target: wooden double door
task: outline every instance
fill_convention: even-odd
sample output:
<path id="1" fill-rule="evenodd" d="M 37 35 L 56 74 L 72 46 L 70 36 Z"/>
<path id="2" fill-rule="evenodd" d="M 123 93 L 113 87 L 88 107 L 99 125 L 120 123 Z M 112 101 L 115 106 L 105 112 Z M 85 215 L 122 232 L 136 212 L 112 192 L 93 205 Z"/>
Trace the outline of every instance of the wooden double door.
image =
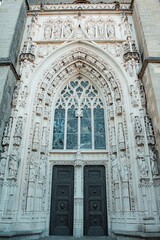
<path id="1" fill-rule="evenodd" d="M 107 235 L 107 220 L 106 197 L 105 169 L 104 166 L 92 166 L 88 165 L 84 167 L 84 183 L 83 206 L 84 212 L 83 229 L 84 235 L 93 236 L 102 236 Z M 53 166 L 52 188 L 51 201 L 50 224 L 50 235 L 63 235 L 61 236 L 73 235 L 74 221 L 74 184 L 74 166 Z"/>

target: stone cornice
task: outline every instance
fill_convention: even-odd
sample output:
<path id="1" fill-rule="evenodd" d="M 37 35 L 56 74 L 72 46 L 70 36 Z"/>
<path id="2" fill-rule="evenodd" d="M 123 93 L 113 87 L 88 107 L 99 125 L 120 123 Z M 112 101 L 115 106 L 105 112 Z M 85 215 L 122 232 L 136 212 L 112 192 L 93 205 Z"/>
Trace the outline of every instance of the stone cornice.
<path id="1" fill-rule="evenodd" d="M 12 61 L 8 58 L 0 58 L 0 67 L 3 66 L 9 66 L 13 73 L 16 79 L 19 80 L 20 78 Z"/>
<path id="2" fill-rule="evenodd" d="M 110 3 L 108 4 L 103 3 L 99 4 L 38 4 L 30 5 L 29 3 L 29 10 L 30 12 L 35 11 L 37 12 L 42 11 L 40 12 L 46 11 L 44 12 L 53 11 L 76 11 L 74 10 L 81 11 L 95 11 L 99 10 L 104 11 L 120 11 L 131 11 L 131 4 L 128 3 L 124 4 L 119 4 L 119 7 L 117 7 L 116 3 Z"/>
<path id="3" fill-rule="evenodd" d="M 139 79 L 142 79 L 144 75 L 146 69 L 149 63 L 151 63 L 158 64 L 156 63 L 160 64 L 160 57 L 146 57 L 143 62 L 141 69 L 138 75 Z"/>

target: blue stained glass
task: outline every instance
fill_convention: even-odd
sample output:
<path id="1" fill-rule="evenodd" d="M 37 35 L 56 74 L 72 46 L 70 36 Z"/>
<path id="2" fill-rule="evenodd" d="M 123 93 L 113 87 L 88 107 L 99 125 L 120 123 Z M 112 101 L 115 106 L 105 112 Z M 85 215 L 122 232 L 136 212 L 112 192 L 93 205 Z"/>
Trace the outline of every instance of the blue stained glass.
<path id="1" fill-rule="evenodd" d="M 88 149 L 92 148 L 92 142 L 91 138 L 92 140 L 91 129 L 91 110 L 86 107 L 84 107 L 83 111 L 83 115 L 81 119 L 81 148 L 86 149 Z"/>
<path id="2" fill-rule="evenodd" d="M 56 109 L 55 112 L 54 126 L 53 135 L 53 149 L 63 149 L 64 145 L 64 130 L 65 110 L 63 109 Z"/>
<path id="3" fill-rule="evenodd" d="M 75 108 L 72 108 L 68 109 L 68 119 L 72 119 L 75 118 Z"/>
<path id="4" fill-rule="evenodd" d="M 69 120 L 68 118 L 67 127 L 67 132 L 70 133 L 76 133 L 77 135 L 77 119 L 71 119 Z"/>
<path id="5" fill-rule="evenodd" d="M 81 133 L 82 133 L 86 134 L 84 133 L 88 134 L 91 133 L 91 123 L 90 119 L 82 118 L 81 123 Z"/>
<path id="6" fill-rule="evenodd" d="M 73 80 L 70 84 L 74 89 L 78 84 L 78 82 L 76 81 L 74 82 Z"/>
<path id="7" fill-rule="evenodd" d="M 81 84 L 85 89 L 89 83 L 88 81 L 82 81 Z"/>
<path id="8" fill-rule="evenodd" d="M 104 116 L 104 110 L 102 109 L 94 109 L 94 131 L 95 145 L 95 149 L 105 149 L 105 133 Z"/>
<path id="9" fill-rule="evenodd" d="M 104 134 L 102 135 L 97 136 L 99 135 L 95 135 L 95 149 L 105 149 L 106 148 L 105 143 L 105 135 Z"/>
<path id="10" fill-rule="evenodd" d="M 77 134 L 71 134 L 67 133 L 67 149 L 77 149 L 77 142 L 78 138 L 77 140 Z"/>
<path id="11" fill-rule="evenodd" d="M 68 149 L 77 149 L 78 145 L 78 139 L 80 139 L 80 145 L 81 149 L 92 149 L 93 145 L 95 149 L 104 149 L 106 148 L 104 116 L 104 112 L 103 105 L 102 101 L 98 98 L 98 91 L 88 80 L 84 80 L 80 77 L 73 81 L 72 81 L 67 85 L 64 88 L 61 92 L 61 95 L 56 105 L 59 108 L 55 110 L 54 122 L 53 137 L 53 149 L 64 149 L 64 145 Z M 69 109 L 63 109 L 66 105 Z M 64 136 L 66 141 L 64 144 Z M 92 123 L 95 123 L 93 128 Z M 95 139 L 93 144 L 92 139 Z M 93 110 L 93 115 L 91 114 Z M 95 108 L 92 110 L 90 109 Z"/>
<path id="12" fill-rule="evenodd" d="M 95 108 L 97 109 L 94 109 L 94 118 L 98 119 L 96 118 L 100 118 L 104 119 L 104 110 L 99 108 Z"/>
<path id="13" fill-rule="evenodd" d="M 78 134 L 78 118 L 76 116 L 76 109 L 74 108 L 70 108 L 72 109 L 68 109 L 67 127 L 67 143 L 66 145 L 67 149 L 73 149 L 77 148 Z"/>
<path id="14" fill-rule="evenodd" d="M 79 86 L 76 90 L 77 92 L 81 92 L 82 94 L 83 90 L 81 87 L 80 88 Z"/>

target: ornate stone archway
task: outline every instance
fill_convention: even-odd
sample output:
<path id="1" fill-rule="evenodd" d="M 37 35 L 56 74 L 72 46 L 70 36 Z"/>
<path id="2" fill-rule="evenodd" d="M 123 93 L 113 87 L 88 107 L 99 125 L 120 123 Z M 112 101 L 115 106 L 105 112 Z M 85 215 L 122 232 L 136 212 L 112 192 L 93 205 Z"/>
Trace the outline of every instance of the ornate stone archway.
<path id="1" fill-rule="evenodd" d="M 101 165 L 105 166 L 107 187 L 106 192 L 107 198 L 108 222 L 109 234 L 111 234 L 111 229 L 123 229 L 119 219 L 124 223 L 124 219 L 129 219 L 128 215 L 131 216 L 135 229 L 139 224 L 139 216 L 138 209 L 143 209 L 142 212 L 149 212 L 148 208 L 144 209 L 141 202 L 135 195 L 143 194 L 144 188 L 147 197 L 149 194 L 144 186 L 149 179 L 157 176 L 157 171 L 154 153 L 152 146 L 155 144 L 152 126 L 148 117 L 143 115 L 141 109 L 144 109 L 144 94 L 142 86 L 137 80 L 134 84 L 129 87 L 130 83 L 126 74 L 116 61 L 114 61 L 110 55 L 105 53 L 95 45 L 86 41 L 73 41 L 75 42 L 65 44 L 51 54 L 33 71 L 31 70 L 32 66 L 24 61 L 22 71 L 21 82 L 15 90 L 15 94 L 13 100 L 13 113 L 4 135 L 3 142 L 4 147 L 9 145 L 8 154 L 9 152 L 8 165 L 13 159 L 18 159 L 14 164 L 14 169 L 10 166 L 7 177 L 10 182 L 8 189 L 3 188 L 5 195 L 8 201 L 4 207 L 6 215 L 10 213 L 12 209 L 16 209 L 22 214 L 21 221 L 23 224 L 23 214 L 28 217 L 28 229 L 30 225 L 29 219 L 35 216 L 40 220 L 39 226 L 47 231 L 49 228 L 49 222 L 51 191 L 51 174 L 53 165 L 74 165 L 75 176 L 74 180 L 75 184 L 74 193 L 74 236 L 78 237 L 83 236 L 83 214 L 78 214 L 83 212 L 83 166 L 88 165 Z M 91 150 L 83 151 L 79 149 L 67 151 L 57 151 L 52 149 L 53 128 L 55 104 L 56 103 L 58 94 L 68 82 L 77 77 L 86 78 L 97 87 L 103 99 L 105 110 L 106 138 L 107 146 L 105 150 Z M 11 206 L 10 203 L 20 194 L 19 206 Z M 140 178 L 142 189 L 136 187 Z M 135 91 L 135 86 L 139 86 L 139 90 Z M 151 206 L 156 209 L 155 202 Z M 145 154 L 151 157 L 144 158 Z M 18 88 L 20 93 L 16 94 Z M 144 182 L 143 177 L 146 178 Z"/>
<path id="2" fill-rule="evenodd" d="M 75 205 L 74 236 L 83 236 L 83 215 L 78 216 L 78 212 L 83 212 L 83 190 L 79 196 L 79 189 L 83 189 L 83 166 L 88 164 L 99 165 L 106 165 L 107 189 L 109 228 L 111 227 L 111 211 L 123 211 L 124 206 L 127 206 L 127 212 L 135 209 L 132 180 L 131 165 L 129 159 L 127 161 L 127 154 L 129 154 L 126 144 L 128 138 L 127 123 L 127 118 L 130 118 L 130 110 L 127 102 L 125 103 L 124 99 L 125 97 L 123 93 L 128 86 L 121 86 L 122 77 L 118 78 L 117 74 L 113 71 L 112 66 L 108 65 L 106 61 L 102 59 L 101 54 L 97 55 L 85 47 L 85 43 L 80 44 L 79 42 L 78 47 L 73 47 L 61 57 L 57 53 L 58 57 L 54 63 L 52 63 L 43 76 L 43 79 L 37 83 L 36 87 L 34 87 L 34 93 L 31 102 L 34 102 L 32 115 L 28 119 L 28 124 L 30 121 L 30 135 L 28 131 L 27 133 L 30 137 L 29 144 L 29 148 L 31 151 L 29 154 L 28 170 L 26 173 L 26 180 L 31 178 L 29 176 L 32 168 L 36 168 L 37 163 L 33 164 L 33 155 L 36 155 L 41 158 L 46 158 L 46 162 L 48 165 L 48 172 L 50 174 L 46 180 L 46 183 L 51 181 L 51 170 L 53 165 L 75 165 L 75 184 L 77 181 L 77 177 L 80 180 L 75 188 Z M 88 79 L 95 84 L 101 93 L 105 104 L 106 113 L 105 116 L 107 128 L 107 138 L 108 146 L 105 151 L 87 151 L 81 152 L 73 151 L 63 152 L 52 150 L 53 118 L 54 107 L 57 99 L 57 94 L 68 81 L 77 76 L 82 76 Z M 49 194 L 45 196 L 49 207 L 50 201 L 50 185 L 48 185 Z M 118 173 L 119 169 L 117 161 L 117 157 L 121 162 L 121 176 Z M 124 198 L 121 194 L 119 188 L 123 188 L 125 192 L 126 196 Z M 111 189 L 114 189 L 112 196 L 114 200 L 113 207 L 111 204 Z M 123 187 L 120 184 L 120 177 L 124 177 L 123 182 Z M 28 201 L 28 193 L 26 192 L 26 201 Z M 131 196 L 128 192 L 128 186 L 130 188 Z M 123 75 L 125 80 L 125 74 L 121 73 L 121 77 Z M 46 136 L 49 136 L 49 140 L 46 140 Z M 89 43 L 89 48 L 93 47 Z M 32 209 L 27 209 L 25 210 L 29 211 Z"/>

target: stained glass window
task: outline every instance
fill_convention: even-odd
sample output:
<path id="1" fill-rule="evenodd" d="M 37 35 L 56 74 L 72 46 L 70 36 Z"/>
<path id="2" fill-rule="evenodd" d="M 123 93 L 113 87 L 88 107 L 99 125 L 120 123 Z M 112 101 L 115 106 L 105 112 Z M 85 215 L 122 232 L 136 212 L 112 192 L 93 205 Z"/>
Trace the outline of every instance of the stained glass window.
<path id="1" fill-rule="evenodd" d="M 58 100 L 55 107 L 54 119 L 53 136 L 53 149 L 101 149 L 106 149 L 105 132 L 104 111 L 104 107 L 99 93 L 95 86 L 90 83 L 91 82 L 80 77 L 72 81 L 68 82 L 68 83 L 60 93 Z"/>

